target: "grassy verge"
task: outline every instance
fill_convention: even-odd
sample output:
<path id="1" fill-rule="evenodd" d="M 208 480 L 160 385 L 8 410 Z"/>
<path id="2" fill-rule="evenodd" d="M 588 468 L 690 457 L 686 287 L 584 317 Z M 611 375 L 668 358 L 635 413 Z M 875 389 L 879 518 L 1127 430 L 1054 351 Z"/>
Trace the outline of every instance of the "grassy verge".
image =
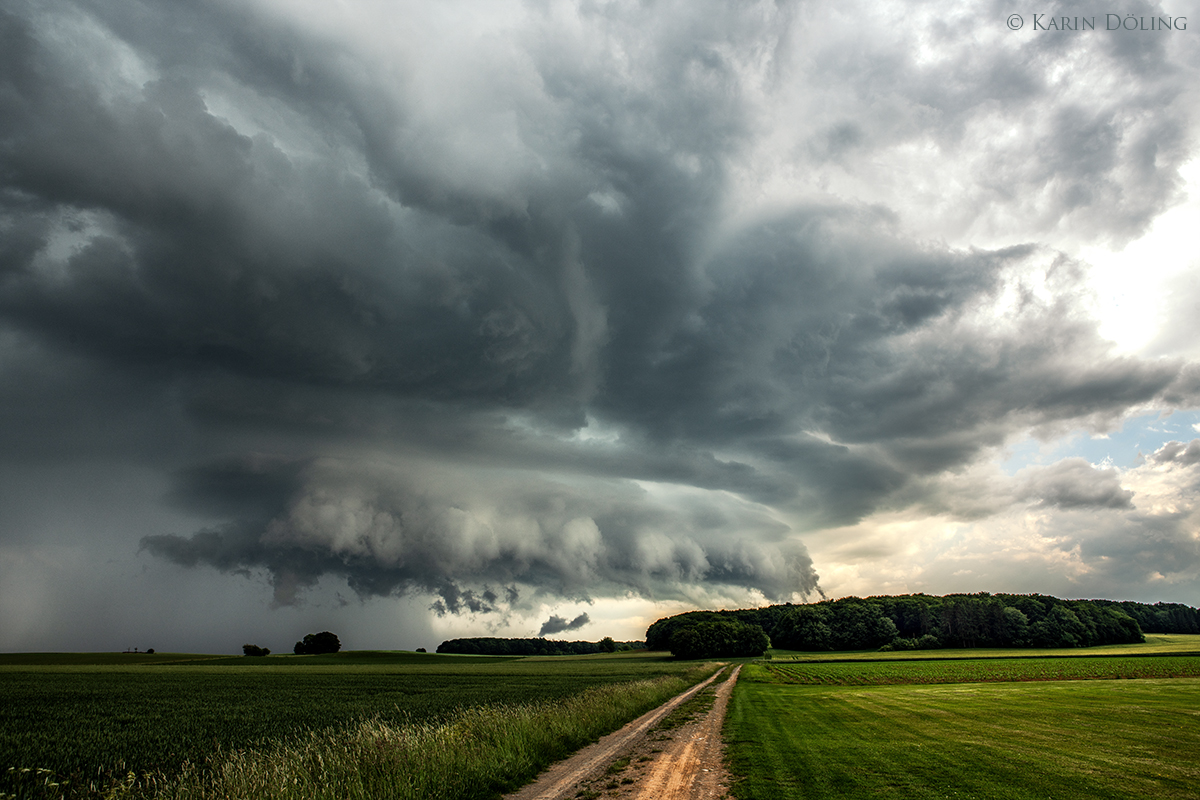
<path id="1" fill-rule="evenodd" d="M 753 679 L 756 667 L 747 666 L 734 692 L 725 729 L 735 781 L 734 795 L 741 800 L 892 797 L 905 798 L 985 798 L 993 800 L 1036 798 L 1195 798 L 1200 784 L 1200 716 L 1200 678 L 927 685 L 835 686 L 786 685 Z"/>

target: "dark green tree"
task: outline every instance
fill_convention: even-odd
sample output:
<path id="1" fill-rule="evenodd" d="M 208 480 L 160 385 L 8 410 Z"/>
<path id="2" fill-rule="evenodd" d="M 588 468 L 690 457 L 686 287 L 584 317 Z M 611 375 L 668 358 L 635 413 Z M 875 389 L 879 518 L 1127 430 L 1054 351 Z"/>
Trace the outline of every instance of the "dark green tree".
<path id="1" fill-rule="evenodd" d="M 1000 618 L 998 644 L 1002 646 L 1022 647 L 1028 645 L 1029 631 L 1029 623 L 1025 614 L 1019 608 L 1008 606 L 1003 608 Z"/>
<path id="2" fill-rule="evenodd" d="M 832 648 L 838 650 L 850 650 L 875 649 L 896 639 L 899 635 L 897 627 L 891 619 L 884 615 L 880 606 L 871 602 L 850 598 L 838 602 L 834 618 L 830 624 L 831 640 Z"/>
<path id="3" fill-rule="evenodd" d="M 303 639 L 295 644 L 293 652 L 297 655 L 314 655 L 335 653 L 340 650 L 341 644 L 337 636 L 331 632 L 326 631 L 315 634 L 306 634 Z"/>
<path id="4" fill-rule="evenodd" d="M 700 622 L 677 629 L 672 636 L 670 647 L 673 654 L 682 659 L 717 658 L 760 656 L 770 647 L 770 640 L 759 626 L 730 619 Z"/>
<path id="5" fill-rule="evenodd" d="M 829 624 L 834 614 L 828 604 L 811 605 L 793 606 L 777 623 L 776 632 L 772 639 L 773 644 L 778 648 L 794 650 L 812 651 L 833 650 L 833 637 Z"/>

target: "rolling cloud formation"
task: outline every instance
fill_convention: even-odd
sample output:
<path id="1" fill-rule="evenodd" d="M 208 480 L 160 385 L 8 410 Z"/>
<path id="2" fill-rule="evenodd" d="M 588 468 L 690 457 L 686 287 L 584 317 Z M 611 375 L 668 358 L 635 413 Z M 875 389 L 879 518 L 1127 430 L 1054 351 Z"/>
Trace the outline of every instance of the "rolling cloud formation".
<path id="1" fill-rule="evenodd" d="M 82 4 L 17 0 L 0 13 L 0 366 L 11 378 L 0 387 L 1 445 L 8 458 L 100 459 L 143 464 L 170 480 L 165 502 L 196 520 L 194 528 L 145 533 L 128 544 L 173 564 L 268 575 L 275 605 L 294 605 L 324 576 L 342 577 L 360 596 L 429 595 L 436 614 L 491 613 L 596 597 L 801 599 L 822 591 L 805 538 L 911 508 L 977 520 L 1019 506 L 1059 515 L 1103 511 L 1124 522 L 1081 548 L 1129 564 L 1184 545 L 1151 526 L 1123 472 L 1071 458 L 969 489 L 979 462 L 1023 431 L 1110 430 L 1136 407 L 1196 407 L 1200 372 L 1183 359 L 1123 355 L 1099 335 L 1076 242 L 1127 243 L 1181 197 L 1180 169 L 1194 154 L 1196 53 L 1177 36 L 1016 36 L 987 2 L 955 10 L 850 3 L 481 4 L 216 2 Z M 1145 470 L 1192 467 L 1198 443 L 1176 442 L 1148 456 Z M 551 616 L 543 635 L 580 627 Z M 1051 3 L 1046 13 L 1082 13 L 1069 3 Z"/>

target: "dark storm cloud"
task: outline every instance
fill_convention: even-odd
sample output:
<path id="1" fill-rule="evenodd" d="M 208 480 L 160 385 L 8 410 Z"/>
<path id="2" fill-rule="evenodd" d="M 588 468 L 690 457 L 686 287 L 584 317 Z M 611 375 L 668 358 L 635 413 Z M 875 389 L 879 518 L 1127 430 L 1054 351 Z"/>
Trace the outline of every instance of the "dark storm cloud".
<path id="1" fill-rule="evenodd" d="M 198 531 L 190 536 L 156 535 L 142 538 L 143 549 L 183 566 L 206 565 L 226 572 L 264 570 L 270 577 L 277 605 L 295 604 L 300 590 L 315 585 L 323 574 L 341 575 L 362 596 L 425 592 L 439 597 L 433 609 L 439 613 L 488 612 L 521 604 L 520 584 L 554 597 L 588 599 L 594 592 L 633 590 L 650 596 L 677 597 L 699 584 L 756 589 L 775 600 L 817 592 L 817 576 L 803 547 L 786 539 L 788 528 L 757 507 L 721 497 L 654 495 L 626 481 L 591 481 L 585 489 L 536 474 L 513 476 L 503 471 L 453 469 L 414 461 L 401 465 L 325 458 L 302 464 L 290 460 L 255 457 L 226 461 L 180 473 L 173 497 L 189 506 L 241 515 L 234 521 Z"/>
<path id="2" fill-rule="evenodd" d="M 908 50 L 881 40 L 864 52 L 823 43 L 812 53 L 794 43 L 814 34 L 793 10 L 711 3 L 691 8 L 578 9 L 579 27 L 559 29 L 549 13 L 512 36 L 470 35 L 464 22 L 424 11 L 382 48 L 370 26 L 329 27 L 250 6 L 122 3 L 96 10 L 65 3 L 15 4 L 0 19 L 0 317 L 10 333 L 0 356 L 41 353 L 23 388 L 0 390 L 35 442 L 86 403 L 114 434 L 139 427 L 121 411 L 142 402 L 156 433 L 125 448 L 148 454 L 172 439 L 189 442 L 170 502 L 211 521 L 196 531 L 142 538 L 145 550 L 179 564 L 268 573 L 280 605 L 332 573 L 364 595 L 431 593 L 437 613 L 488 612 L 531 601 L 517 586 L 572 599 L 609 591 L 678 596 L 709 582 L 781 598 L 819 590 L 811 561 L 780 514 L 809 527 L 849 524 L 913 496 L 913 479 L 963 467 L 1019 429 L 1084 421 L 1103 428 L 1134 406 L 1182 389 L 1179 363 L 1115 357 L 1082 311 L 1081 266 L 1039 244 L 971 251 L 914 240 L 889 196 L 778 204 L 730 225 L 728 204 L 774 107 L 790 104 L 789 86 L 841 99 L 797 120 L 793 139 L 772 158 L 798 158 L 800 172 L 862 167 L 933 141 L 970 189 L 949 213 L 996 221 L 1033 213 L 1026 238 L 1060 227 L 1129 237 L 1174 197 L 1189 121 L 1176 102 L 1184 87 L 1161 46 L 1036 39 L 1013 50 L 979 52 L 940 32 L 950 61 L 926 67 Z M 1068 465 L 1029 492 L 1049 505 L 1124 508 L 1129 499 L 1108 479 Z M 1061 94 L 1048 77 L 1081 55 L 1133 86 L 1093 102 Z M 1024 135 L 989 137 L 999 115 Z M 53 395 L 63 411 L 34 414 Z"/>
<path id="3" fill-rule="evenodd" d="M 569 621 L 562 617 L 553 615 L 543 623 L 537 636 L 542 637 L 580 629 L 590 622 L 588 613 L 583 613 Z"/>

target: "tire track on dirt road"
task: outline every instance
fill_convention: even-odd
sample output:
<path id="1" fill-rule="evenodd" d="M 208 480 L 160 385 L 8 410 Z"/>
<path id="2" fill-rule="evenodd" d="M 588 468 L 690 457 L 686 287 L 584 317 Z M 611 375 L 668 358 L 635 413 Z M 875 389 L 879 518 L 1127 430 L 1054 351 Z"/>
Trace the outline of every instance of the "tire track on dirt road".
<path id="1" fill-rule="evenodd" d="M 723 670 L 613 733 L 549 768 L 532 783 L 513 793 L 505 796 L 505 800 L 567 800 L 571 798 L 611 798 L 621 800 L 715 800 L 726 796 L 727 777 L 724 766 L 721 731 L 729 697 L 741 666 L 717 688 L 715 704 L 704 715 L 669 731 L 655 730 L 657 726 L 682 704 L 708 687 Z"/>

